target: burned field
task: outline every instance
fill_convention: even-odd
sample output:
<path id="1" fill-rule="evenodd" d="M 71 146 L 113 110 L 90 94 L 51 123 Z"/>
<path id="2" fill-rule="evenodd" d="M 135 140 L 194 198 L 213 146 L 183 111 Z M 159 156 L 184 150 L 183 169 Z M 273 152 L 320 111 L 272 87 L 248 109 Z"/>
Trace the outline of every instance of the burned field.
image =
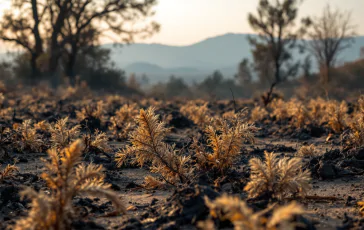
<path id="1" fill-rule="evenodd" d="M 350 101 L 316 99 L 304 100 L 275 100 L 266 107 L 252 100 L 216 101 L 204 101 L 162 100 L 139 98 L 128 98 L 115 95 L 98 95 L 82 87 L 51 89 L 46 88 L 22 89 L 9 89 L 2 86 L 0 100 L 0 149 L 2 169 L 0 176 L 0 215 L 2 229 L 192 229 L 356 229 L 362 226 L 364 174 L 364 98 L 360 97 Z"/>

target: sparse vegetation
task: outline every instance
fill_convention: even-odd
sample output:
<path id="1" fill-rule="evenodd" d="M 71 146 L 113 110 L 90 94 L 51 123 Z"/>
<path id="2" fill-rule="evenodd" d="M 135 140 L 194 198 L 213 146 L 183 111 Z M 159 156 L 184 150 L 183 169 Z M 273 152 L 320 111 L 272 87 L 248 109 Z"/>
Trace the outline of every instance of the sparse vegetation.
<path id="1" fill-rule="evenodd" d="M 222 221 L 230 221 L 234 225 L 234 229 L 238 230 L 241 229 L 252 230 L 275 229 L 295 229 L 294 226 L 299 224 L 292 222 L 292 221 L 295 216 L 305 214 L 303 207 L 294 202 L 287 205 L 275 208 L 268 219 L 265 218 L 266 213 L 272 211 L 273 206 L 259 212 L 254 212 L 252 208 L 248 207 L 248 205 L 237 197 L 227 196 L 229 195 L 224 195 L 211 202 L 209 199 L 205 199 L 206 204 L 210 211 L 210 216 L 221 220 Z M 202 229 L 210 229 L 215 226 L 213 220 L 198 223 Z"/>
<path id="2" fill-rule="evenodd" d="M 78 217 L 75 216 L 75 210 L 72 203 L 73 198 L 77 195 L 90 195 L 103 196 L 112 201 L 115 205 L 116 211 L 125 213 L 126 209 L 118 194 L 110 189 L 110 185 L 104 182 L 104 176 L 102 166 L 80 164 L 83 146 L 81 141 L 77 140 L 67 148 L 58 153 L 55 149 L 47 151 L 51 161 L 46 164 L 47 172 L 42 173 L 42 177 L 47 183 L 47 185 L 50 190 L 50 195 L 42 191 L 37 192 L 31 188 L 27 188 L 22 191 L 21 195 L 30 199 L 32 204 L 28 216 L 17 221 L 14 229 L 69 229 L 74 219 Z"/>
<path id="3" fill-rule="evenodd" d="M 348 13 L 327 7 L 322 16 L 306 18 L 300 16 L 300 0 L 259 0 L 256 13 L 248 13 L 248 23 L 257 34 L 248 36 L 252 59 L 247 58 L 248 52 L 241 52 L 237 59 L 233 51 L 225 52 L 235 42 L 241 41 L 241 35 L 231 34 L 209 39 L 196 45 L 174 48 L 156 44 L 145 45 L 139 44 L 128 48 L 127 60 L 119 56 L 121 46 L 150 36 L 159 30 L 159 25 L 152 20 L 157 0 L 33 0 L 29 1 L 9 0 L 8 9 L 0 13 L 0 51 L 5 43 L 11 54 L 0 63 L 0 229 L 29 230 L 102 229 L 214 229 L 258 230 L 335 228 L 340 229 L 361 229 L 363 224 L 364 204 L 362 197 L 364 158 L 364 95 L 359 96 L 363 87 L 364 61 L 359 60 L 337 66 L 339 54 L 351 44 L 356 31 Z M 206 50 L 211 57 L 200 58 L 195 51 Z M 234 73 L 230 71 L 233 60 L 240 61 Z M 134 63 L 140 46 L 144 56 Z M 317 65 L 312 64 L 312 57 L 305 54 L 308 49 L 313 54 Z M 179 73 L 164 81 L 160 79 L 171 73 Z M 116 41 L 115 48 L 102 42 Z M 189 67 L 185 67 L 182 58 L 188 58 Z M 313 40 L 305 42 L 306 35 Z M 171 7 L 159 7 L 169 11 Z M 145 50 L 153 50 L 150 56 Z M 184 19 L 195 15 L 189 13 Z M 166 60 L 164 54 L 171 56 Z"/>
<path id="4" fill-rule="evenodd" d="M 244 189 L 252 198 L 264 195 L 275 197 L 280 199 L 288 195 L 305 195 L 311 187 L 310 184 L 311 179 L 309 170 L 303 170 L 301 159 L 297 158 L 288 159 L 286 158 L 278 159 L 276 154 L 273 152 L 264 152 L 265 162 L 257 158 L 250 159 L 250 164 L 251 172 L 250 181 Z"/>
<path id="5" fill-rule="evenodd" d="M 162 177 L 164 181 L 174 185 L 178 182 L 182 183 L 186 183 L 192 175 L 192 169 L 189 164 L 190 162 L 190 157 L 180 155 L 173 145 L 166 144 L 163 140 L 169 131 L 168 129 L 162 121 L 158 121 L 159 117 L 155 115 L 155 111 L 152 107 L 147 110 L 140 110 L 140 114 L 136 118 L 136 122 L 138 126 L 130 135 L 130 141 L 133 146 L 129 146 L 116 155 L 116 160 L 119 166 L 123 164 L 125 159 L 129 156 L 133 157 L 135 162 L 142 166 L 146 163 L 152 163 L 150 169 L 152 173 L 157 173 Z"/>

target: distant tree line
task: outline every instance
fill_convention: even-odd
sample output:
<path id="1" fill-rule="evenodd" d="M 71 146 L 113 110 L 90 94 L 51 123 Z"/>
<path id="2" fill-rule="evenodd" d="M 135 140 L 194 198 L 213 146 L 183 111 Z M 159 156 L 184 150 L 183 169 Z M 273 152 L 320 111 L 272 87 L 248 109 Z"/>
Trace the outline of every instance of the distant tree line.
<path id="1" fill-rule="evenodd" d="M 159 31 L 159 25 L 149 19 L 153 14 L 153 7 L 157 4 L 157 0 L 22 0 L 11 0 L 11 8 L 5 12 L 0 20 L 0 40 L 15 47 L 19 47 L 23 51 L 11 62 L 0 63 L 0 76 L 7 76 L 32 83 L 44 79 L 50 80 L 58 84 L 62 77 L 67 77 L 72 86 L 79 81 L 86 81 L 92 89 L 105 88 L 112 89 L 126 86 L 137 91 L 142 91 L 142 86 L 148 84 L 148 79 L 145 75 L 140 81 L 133 73 L 129 77 L 111 62 L 111 50 L 100 47 L 101 39 L 111 36 L 115 42 L 130 43 L 137 37 L 147 37 Z M 226 78 L 218 70 L 206 77 L 204 81 L 187 86 L 183 78 L 173 76 L 165 83 L 161 83 L 148 87 L 147 93 L 160 97 L 171 97 L 176 96 L 217 98 L 248 97 L 262 91 L 261 101 L 266 105 L 272 100 L 275 88 L 289 84 L 297 86 L 297 76 L 300 76 L 306 86 L 315 84 L 325 92 L 339 85 L 345 85 L 336 70 L 340 54 L 353 43 L 356 27 L 352 24 L 350 13 L 334 9 L 328 5 L 319 16 L 298 19 L 298 11 L 303 0 L 259 0 L 257 11 L 249 14 L 247 19 L 251 27 L 259 35 L 248 39 L 252 49 L 252 62 L 244 58 L 237 67 L 237 72 L 233 78 Z M 304 60 L 297 61 L 294 57 L 298 53 L 305 54 Z M 312 66 L 319 66 L 319 73 L 313 73 Z"/>
<path id="2" fill-rule="evenodd" d="M 123 72 L 115 68 L 110 62 L 110 51 L 99 47 L 101 38 L 112 37 L 115 42 L 131 43 L 136 36 L 143 37 L 148 36 L 158 31 L 160 25 L 147 19 L 154 14 L 153 8 L 156 4 L 157 0 L 105 0 L 101 1 L 95 0 L 11 0 L 11 8 L 5 12 L 0 20 L 0 39 L 6 43 L 24 50 L 15 60 L 15 65 L 11 66 L 16 76 L 20 76 L 32 83 L 40 79 L 53 79 L 62 76 L 67 76 L 73 85 L 76 81 L 76 76 L 85 77 L 91 84 L 98 83 L 114 85 L 124 78 Z"/>

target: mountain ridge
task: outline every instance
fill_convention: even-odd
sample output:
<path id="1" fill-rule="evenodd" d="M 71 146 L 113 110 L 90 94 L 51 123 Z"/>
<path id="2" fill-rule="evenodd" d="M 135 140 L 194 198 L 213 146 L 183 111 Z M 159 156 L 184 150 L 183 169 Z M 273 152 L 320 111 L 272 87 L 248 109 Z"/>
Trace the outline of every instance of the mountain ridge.
<path id="1" fill-rule="evenodd" d="M 231 78 L 237 71 L 237 67 L 241 60 L 246 58 L 252 61 L 251 47 L 247 39 L 250 36 L 254 37 L 259 36 L 254 34 L 228 33 L 216 36 L 210 37 L 189 45 L 176 46 L 157 43 L 136 43 L 129 45 L 116 46 L 113 44 L 103 44 L 102 47 L 111 49 L 111 59 L 115 64 L 116 67 L 123 69 L 129 74 L 134 73 L 137 75 L 145 74 L 150 77 L 151 82 L 166 81 L 172 75 L 189 79 L 188 81 L 200 81 L 215 70 L 221 70 L 224 76 Z M 343 51 L 339 58 L 341 64 L 359 59 L 360 55 L 360 48 L 364 46 L 364 36 L 358 36 L 354 38 L 355 42 L 351 47 Z M 302 60 L 305 55 L 300 54 L 294 50 L 293 55 L 295 60 Z"/>

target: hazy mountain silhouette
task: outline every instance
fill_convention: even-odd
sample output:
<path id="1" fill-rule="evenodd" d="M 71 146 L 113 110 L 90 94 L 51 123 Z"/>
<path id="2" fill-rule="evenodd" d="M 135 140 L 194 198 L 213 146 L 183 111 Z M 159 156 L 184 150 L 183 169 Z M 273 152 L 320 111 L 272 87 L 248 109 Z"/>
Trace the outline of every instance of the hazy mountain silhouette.
<path id="1" fill-rule="evenodd" d="M 237 71 L 237 64 L 244 58 L 252 59 L 251 54 L 251 48 L 247 39 L 250 36 L 257 36 L 246 34 L 229 34 L 213 37 L 191 45 L 185 46 L 173 46 L 158 44 L 148 44 L 138 43 L 130 45 L 116 46 L 108 43 L 102 47 L 109 48 L 113 51 L 111 56 L 117 67 L 125 70 L 128 74 L 133 73 L 140 75 L 144 73 L 149 77 L 152 83 L 166 80 L 172 75 L 184 78 L 187 82 L 200 81 L 215 70 L 220 70 L 227 77 L 232 77 Z M 364 46 L 364 36 L 357 36 L 351 48 L 345 50 L 340 57 L 339 64 L 352 61 L 358 59 L 360 54 L 360 48 Z M 293 56 L 297 59 L 301 59 L 304 55 L 294 52 Z M 0 54 L 0 60 L 4 57 L 8 57 L 8 54 Z"/>
<path id="2" fill-rule="evenodd" d="M 251 48 L 247 39 L 250 36 L 255 36 L 257 35 L 239 34 L 232 34 L 227 34 L 207 39 L 192 45 L 186 46 L 172 46 L 157 44 L 142 44 L 138 43 L 127 46 L 115 46 L 108 44 L 103 46 L 112 49 L 112 58 L 116 65 L 125 69 L 128 74 L 133 72 L 137 74 L 146 73 L 154 81 L 164 80 L 173 74 L 178 76 L 191 78 L 195 73 L 196 81 L 199 81 L 208 74 L 218 69 L 222 71 L 225 76 L 232 77 L 236 71 L 238 63 L 244 58 L 252 59 L 251 52 Z M 360 48 L 364 46 L 364 37 L 355 37 L 355 42 L 352 47 L 344 51 L 340 57 L 339 63 L 343 63 L 353 61 L 359 58 L 360 52 Z M 307 54 L 301 54 L 294 52 L 295 58 L 300 59 Z"/>

